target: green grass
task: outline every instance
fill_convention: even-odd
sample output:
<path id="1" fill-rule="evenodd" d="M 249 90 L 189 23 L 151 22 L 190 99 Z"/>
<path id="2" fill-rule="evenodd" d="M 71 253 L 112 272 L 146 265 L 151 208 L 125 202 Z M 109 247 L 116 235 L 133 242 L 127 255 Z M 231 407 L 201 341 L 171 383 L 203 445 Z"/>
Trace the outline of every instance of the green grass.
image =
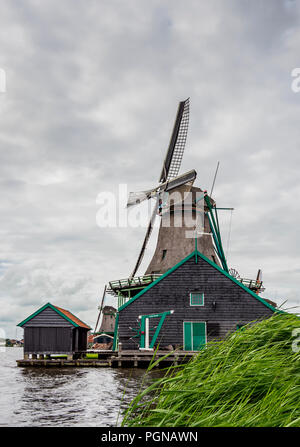
<path id="1" fill-rule="evenodd" d="M 296 353 L 292 351 L 293 329 L 300 328 L 300 320 L 296 315 L 276 314 L 269 319 L 255 324 L 250 324 L 231 335 L 224 341 L 211 343 L 188 363 L 183 366 L 170 368 L 165 376 L 140 393 L 131 403 L 124 417 L 122 426 L 173 427 L 229 426 L 300 427 L 300 352 Z"/>
<path id="2" fill-rule="evenodd" d="M 86 358 L 94 359 L 98 359 L 98 353 L 86 353 Z"/>

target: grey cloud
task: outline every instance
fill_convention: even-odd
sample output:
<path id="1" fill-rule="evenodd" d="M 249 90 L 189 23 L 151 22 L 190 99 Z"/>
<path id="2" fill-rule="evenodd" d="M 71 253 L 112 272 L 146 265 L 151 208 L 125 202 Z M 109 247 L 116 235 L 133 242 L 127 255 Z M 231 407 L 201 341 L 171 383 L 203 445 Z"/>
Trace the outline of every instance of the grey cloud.
<path id="1" fill-rule="evenodd" d="M 13 337 L 14 324 L 45 302 L 50 301 L 74 311 L 93 326 L 102 289 L 107 280 L 125 277 L 130 273 L 144 235 L 144 228 L 104 229 L 96 225 L 97 196 L 100 191 L 118 191 L 118 183 L 128 183 L 128 191 L 150 188 L 157 182 L 179 100 L 191 96 L 191 120 L 182 172 L 195 167 L 198 173 L 197 185 L 209 190 L 218 159 L 221 163 L 214 194 L 219 206 L 234 206 L 229 248 L 229 263 L 245 276 L 254 276 L 260 266 L 263 270 L 267 296 L 299 305 L 299 203 L 299 151 L 300 129 L 298 123 L 300 94 L 291 91 L 291 70 L 299 64 L 299 1 L 190 1 L 188 5 L 178 1 L 148 1 L 59 1 L 13 0 L 2 5 L 0 23 L 0 66 L 7 71 L 7 93 L 0 96 L 0 130 L 1 242 L 0 297 L 3 324 Z M 224 247 L 228 245 L 230 214 L 225 212 L 220 215 Z M 145 268 L 155 245 L 155 231 L 143 262 Z"/>

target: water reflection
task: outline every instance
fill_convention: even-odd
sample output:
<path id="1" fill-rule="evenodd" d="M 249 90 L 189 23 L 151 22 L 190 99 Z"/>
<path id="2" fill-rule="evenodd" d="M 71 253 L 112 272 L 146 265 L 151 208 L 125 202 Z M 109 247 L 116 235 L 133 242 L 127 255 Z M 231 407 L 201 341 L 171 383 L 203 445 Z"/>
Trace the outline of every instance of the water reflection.
<path id="1" fill-rule="evenodd" d="M 162 372 L 156 371 L 145 377 L 145 370 L 140 369 L 86 368 L 17 368 L 15 360 L 22 357 L 20 348 L 8 348 L 6 352 L 1 354 L 0 361 L 1 378 L 0 393 L 0 425 L 19 426 L 116 426 L 119 415 L 119 425 L 122 418 L 122 411 L 137 393 L 144 381 L 144 386 L 151 383 L 155 378 L 161 376 Z"/>

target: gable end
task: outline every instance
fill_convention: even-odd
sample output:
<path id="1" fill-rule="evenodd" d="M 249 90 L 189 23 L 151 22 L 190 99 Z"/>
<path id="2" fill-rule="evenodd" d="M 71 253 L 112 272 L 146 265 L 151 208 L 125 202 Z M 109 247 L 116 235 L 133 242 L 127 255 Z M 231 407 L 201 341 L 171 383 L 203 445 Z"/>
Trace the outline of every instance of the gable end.
<path id="1" fill-rule="evenodd" d="M 120 312 L 136 300 L 142 296 L 149 290 L 154 287 L 164 279 L 189 260 L 193 257 L 195 257 L 195 261 L 197 264 L 197 257 L 201 258 L 211 266 L 217 270 L 245 291 L 272 311 L 279 313 L 284 313 L 284 312 L 276 308 L 255 293 L 225 271 L 220 267 L 213 262 L 209 260 L 206 256 L 199 252 L 200 251 L 195 250 L 189 255 L 157 279 L 135 296 L 121 306 L 118 310 Z"/>

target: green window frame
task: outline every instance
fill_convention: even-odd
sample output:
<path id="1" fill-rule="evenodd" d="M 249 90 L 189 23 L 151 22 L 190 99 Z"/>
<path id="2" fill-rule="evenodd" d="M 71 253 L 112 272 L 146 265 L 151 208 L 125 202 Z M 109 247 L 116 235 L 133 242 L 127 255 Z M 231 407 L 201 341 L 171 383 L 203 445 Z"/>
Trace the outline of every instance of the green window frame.
<path id="1" fill-rule="evenodd" d="M 205 348 L 207 343 L 207 327 L 206 322 L 200 321 L 183 321 L 183 349 L 186 351 L 199 351 Z"/>
<path id="2" fill-rule="evenodd" d="M 190 295 L 190 306 L 204 306 L 204 293 L 198 292 L 191 292 Z"/>

